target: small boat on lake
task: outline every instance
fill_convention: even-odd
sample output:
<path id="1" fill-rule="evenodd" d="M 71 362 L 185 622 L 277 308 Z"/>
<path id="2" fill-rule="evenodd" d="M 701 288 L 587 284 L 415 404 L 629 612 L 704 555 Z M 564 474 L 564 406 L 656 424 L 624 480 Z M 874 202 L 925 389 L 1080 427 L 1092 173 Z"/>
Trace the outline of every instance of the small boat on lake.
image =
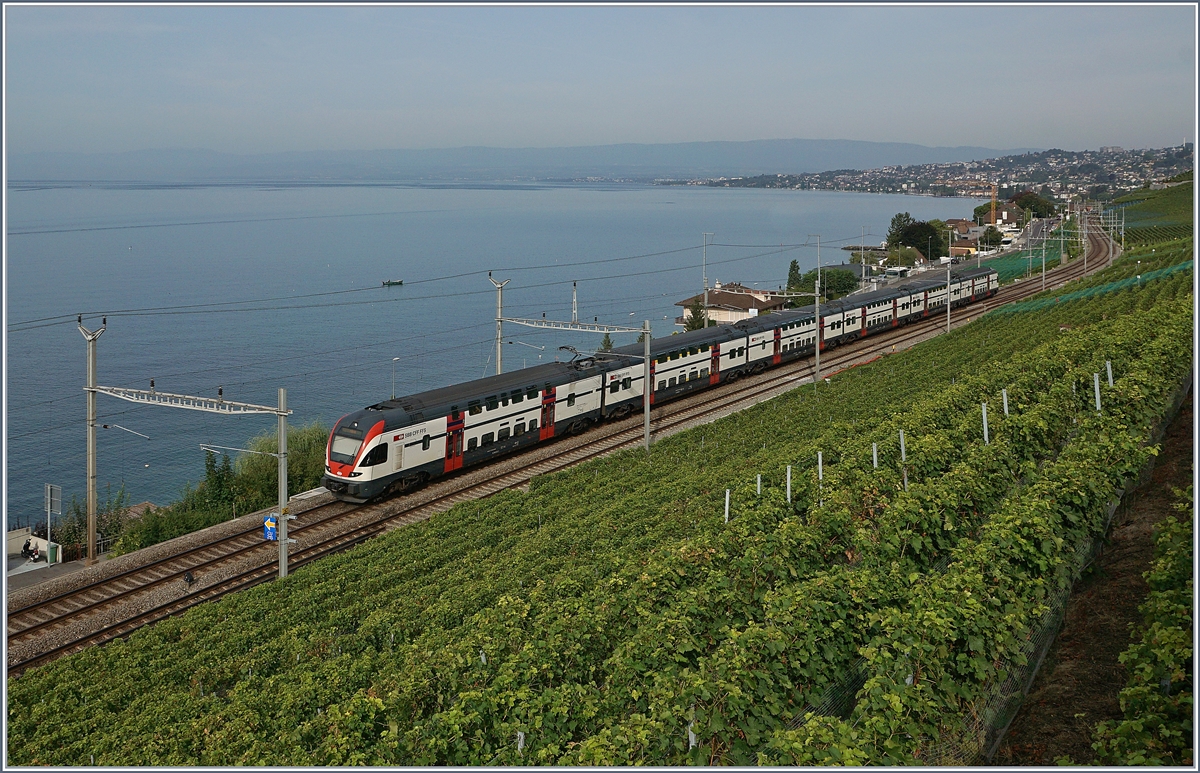
<path id="1" fill-rule="evenodd" d="M 381 283 L 383 287 L 398 286 L 403 286 L 403 280 L 385 280 Z"/>

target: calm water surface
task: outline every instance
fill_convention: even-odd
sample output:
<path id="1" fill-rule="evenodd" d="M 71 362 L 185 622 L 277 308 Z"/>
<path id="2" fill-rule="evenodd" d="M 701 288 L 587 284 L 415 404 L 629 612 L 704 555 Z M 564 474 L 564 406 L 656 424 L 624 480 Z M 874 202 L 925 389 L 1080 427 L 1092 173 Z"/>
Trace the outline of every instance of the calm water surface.
<path id="1" fill-rule="evenodd" d="M 7 512 L 9 527 L 43 517 L 43 484 L 61 484 L 65 501 L 85 493 L 85 343 L 74 322 L 79 312 L 93 330 L 107 313 L 108 328 L 97 344 L 99 384 L 148 388 L 151 377 L 160 391 L 215 396 L 220 385 L 229 400 L 274 405 L 279 386 L 287 389 L 292 425 L 332 421 L 349 411 L 390 396 L 394 366 L 397 395 L 494 373 L 495 292 L 486 275 L 511 280 L 504 292 L 506 316 L 570 319 L 571 281 L 578 281 L 579 318 L 636 327 L 649 318 L 656 337 L 675 331 L 676 302 L 701 290 L 702 232 L 714 233 L 707 249 L 708 279 L 769 287 L 782 285 L 793 257 L 806 269 L 817 263 L 816 234 L 822 234 L 821 264 L 842 262 L 841 245 L 881 241 L 893 214 L 906 210 L 919 219 L 970 216 L 973 200 L 855 194 L 619 185 L 397 186 L 393 185 L 13 186 L 9 188 L 7 259 Z M 173 502 L 184 483 L 203 478 L 203 443 L 243 448 L 250 436 L 274 429 L 274 417 L 233 417 L 134 404 L 99 395 L 99 420 L 150 436 L 148 440 L 118 429 L 98 430 L 99 491 L 124 484 L 132 501 Z M 505 326 L 505 371 L 554 359 L 561 344 L 594 350 L 597 337 Z M 381 288 L 384 279 L 404 279 L 404 287 Z M 634 341 L 632 334 L 613 337 L 618 345 Z"/>

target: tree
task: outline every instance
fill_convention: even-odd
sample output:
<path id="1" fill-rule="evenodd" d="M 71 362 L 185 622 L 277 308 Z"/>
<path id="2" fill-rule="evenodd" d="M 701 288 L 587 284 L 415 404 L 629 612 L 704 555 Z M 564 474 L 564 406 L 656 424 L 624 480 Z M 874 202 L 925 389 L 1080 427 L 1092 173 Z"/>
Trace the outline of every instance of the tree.
<path id="1" fill-rule="evenodd" d="M 911 247 L 926 254 L 926 258 L 932 261 L 935 256 L 949 255 L 946 240 L 946 233 L 937 229 L 931 223 L 920 221 L 914 221 L 905 227 L 901 233 L 898 243 L 899 245 Z"/>
<path id="2" fill-rule="evenodd" d="M 1009 198 L 1009 201 L 1027 211 L 1031 211 L 1034 217 L 1043 218 L 1053 215 L 1056 207 L 1053 202 L 1038 195 L 1031 190 L 1025 190 Z"/>
<path id="3" fill-rule="evenodd" d="M 646 332 L 644 331 L 640 333 L 636 341 L 636 343 L 644 343 L 644 342 L 646 338 Z"/>
<path id="4" fill-rule="evenodd" d="M 905 228 L 916 222 L 908 212 L 904 212 L 893 215 L 887 236 L 887 244 L 894 247 L 902 243 L 900 239 L 901 235 Z"/>
<path id="5" fill-rule="evenodd" d="M 797 260 L 793 259 L 790 264 L 788 272 L 787 285 L 787 292 L 797 292 L 800 285 L 802 275 Z"/>
<path id="6" fill-rule="evenodd" d="M 1003 237 L 1000 231 L 993 226 L 989 225 L 980 237 L 979 242 L 981 246 L 994 247 L 1000 244 Z"/>
<path id="7" fill-rule="evenodd" d="M 598 350 L 600 352 L 608 352 L 612 351 L 614 345 L 608 332 L 606 332 Z"/>
<path id="8" fill-rule="evenodd" d="M 687 306 L 687 311 L 685 318 L 684 330 L 689 331 L 702 329 L 705 327 L 703 306 L 701 301 L 698 296 L 691 304 Z"/>
<path id="9" fill-rule="evenodd" d="M 858 289 L 858 278 L 853 272 L 842 269 L 822 269 L 820 273 L 822 282 L 821 297 L 823 301 L 835 299 L 848 294 Z M 796 292 L 814 292 L 815 283 L 817 278 L 817 269 L 813 269 L 801 277 L 800 284 Z M 812 302 L 802 298 L 798 301 L 797 305 L 808 305 Z"/>

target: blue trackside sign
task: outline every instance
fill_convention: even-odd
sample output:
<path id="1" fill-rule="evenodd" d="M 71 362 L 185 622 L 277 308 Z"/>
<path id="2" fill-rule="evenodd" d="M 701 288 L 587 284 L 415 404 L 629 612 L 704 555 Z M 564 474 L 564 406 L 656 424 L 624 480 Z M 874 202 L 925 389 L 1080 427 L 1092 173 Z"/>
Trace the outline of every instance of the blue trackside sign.
<path id="1" fill-rule="evenodd" d="M 263 539 L 269 541 L 275 541 L 278 539 L 277 532 L 278 516 L 274 512 L 264 516 L 263 525 Z"/>

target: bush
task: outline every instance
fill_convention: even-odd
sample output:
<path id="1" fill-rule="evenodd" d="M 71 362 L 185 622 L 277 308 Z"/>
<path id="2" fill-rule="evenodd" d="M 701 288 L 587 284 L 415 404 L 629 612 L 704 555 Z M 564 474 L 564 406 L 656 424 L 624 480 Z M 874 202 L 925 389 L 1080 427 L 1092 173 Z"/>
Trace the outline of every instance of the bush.
<path id="1" fill-rule="evenodd" d="M 130 523 L 111 551 L 115 556 L 139 549 L 235 518 L 239 514 L 245 514 L 270 507 L 278 502 L 278 487 L 277 434 L 270 431 L 249 440 L 248 449 L 260 453 L 244 455 L 231 464 L 229 457 L 223 455 L 218 463 L 215 453 L 206 454 L 204 481 L 194 486 L 187 484 L 181 492 L 180 500 Z M 329 428 L 317 423 L 288 431 L 288 495 L 318 487 L 324 468 L 324 457 Z"/>

